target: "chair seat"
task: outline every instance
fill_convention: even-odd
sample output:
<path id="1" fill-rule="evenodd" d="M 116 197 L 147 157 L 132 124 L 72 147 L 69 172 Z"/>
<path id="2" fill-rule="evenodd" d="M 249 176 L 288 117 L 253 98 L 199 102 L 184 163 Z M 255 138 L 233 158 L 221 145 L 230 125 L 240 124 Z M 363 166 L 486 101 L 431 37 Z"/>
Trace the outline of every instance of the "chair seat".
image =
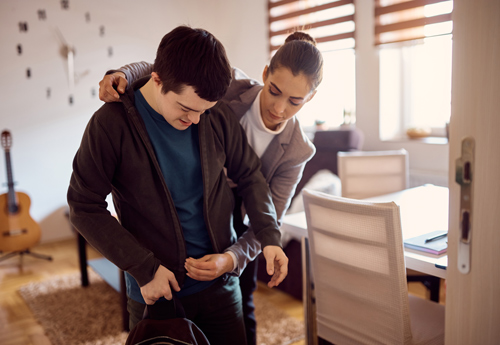
<path id="1" fill-rule="evenodd" d="M 415 296 L 409 295 L 409 305 L 411 329 L 413 337 L 413 345 L 440 345 L 444 344 L 445 309 L 443 305 Z"/>

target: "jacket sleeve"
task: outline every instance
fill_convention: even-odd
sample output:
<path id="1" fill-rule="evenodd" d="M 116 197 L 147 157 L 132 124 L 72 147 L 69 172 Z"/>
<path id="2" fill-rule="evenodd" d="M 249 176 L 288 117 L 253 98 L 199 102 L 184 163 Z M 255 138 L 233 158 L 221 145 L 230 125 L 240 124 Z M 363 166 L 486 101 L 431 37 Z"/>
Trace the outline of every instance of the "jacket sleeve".
<path id="1" fill-rule="evenodd" d="M 153 71 L 153 64 L 143 61 L 137 62 L 125 65 L 116 70 L 110 70 L 105 73 L 110 74 L 117 72 L 121 72 L 125 74 L 128 83 L 127 88 L 131 85 L 137 80 L 145 76 L 150 75 Z"/>
<path id="2" fill-rule="evenodd" d="M 277 220 L 279 227 L 281 227 L 284 215 L 290 204 L 296 188 L 302 176 L 305 165 L 315 154 L 315 148 L 307 139 L 299 144 L 308 147 L 301 150 L 305 153 L 299 157 L 295 156 L 291 159 L 282 163 L 277 169 L 270 181 L 269 185 L 272 196 L 272 200 L 276 210 Z M 234 272 L 235 274 L 240 275 L 245 268 L 247 264 L 255 259 L 261 251 L 260 244 L 256 239 L 251 224 L 250 228 L 239 238 L 237 242 L 227 249 L 234 253 L 238 261 L 238 266 Z"/>
<path id="3" fill-rule="evenodd" d="M 265 180 L 260 170 L 261 168 L 260 160 L 248 143 L 246 136 L 243 129 L 230 109 L 225 105 L 221 103 L 212 109 L 210 116 L 213 126 L 221 142 L 221 146 L 225 153 L 225 166 L 227 169 L 227 175 L 231 180 L 237 184 L 237 188 L 238 194 L 242 197 L 244 205 L 247 205 L 246 211 L 253 226 L 256 238 L 261 244 L 262 248 L 268 245 L 274 245 L 281 246 L 280 234 L 276 219 L 276 214 L 269 189 Z"/>
<path id="4" fill-rule="evenodd" d="M 269 186 L 271 190 L 273 203 L 275 207 L 278 224 L 280 228 L 285 212 L 288 208 L 297 185 L 300 180 L 305 164 L 311 157 L 307 157 L 302 163 L 299 163 L 294 166 L 289 166 L 289 168 L 273 176 Z M 238 238 L 237 242 L 231 246 L 225 251 L 232 251 L 235 255 L 237 259 L 237 268 L 232 272 L 239 277 L 250 261 L 254 261 L 261 251 L 260 243 L 256 238 L 251 221 L 250 226 L 246 232 Z"/>
<path id="5" fill-rule="evenodd" d="M 110 213 L 107 209 L 106 197 L 112 190 L 112 181 L 115 170 L 120 163 L 119 144 L 112 141 L 99 121 L 98 117 L 94 115 L 87 126 L 79 149 L 73 161 L 73 170 L 68 191 L 67 198 L 70 209 L 70 221 L 92 246 L 117 266 L 133 275 L 141 287 L 152 280 L 160 262 L 154 257 L 153 253 L 139 244 L 131 233 L 124 229 L 120 224 Z"/>

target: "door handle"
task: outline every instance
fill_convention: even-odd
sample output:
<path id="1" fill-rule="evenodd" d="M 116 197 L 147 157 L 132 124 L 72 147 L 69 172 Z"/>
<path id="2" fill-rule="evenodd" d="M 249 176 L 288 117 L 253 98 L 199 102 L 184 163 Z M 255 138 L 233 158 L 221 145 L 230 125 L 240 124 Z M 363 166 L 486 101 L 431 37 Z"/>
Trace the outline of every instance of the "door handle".
<path id="1" fill-rule="evenodd" d="M 470 247 L 472 239 L 472 221 L 473 215 L 472 211 L 473 199 L 474 165 L 475 140 L 471 137 L 467 137 L 462 140 L 461 151 L 461 157 L 456 160 L 455 180 L 460 186 L 460 210 L 459 214 L 460 218 L 459 222 L 460 234 L 458 245 L 458 270 L 463 274 L 468 274 L 470 270 Z"/>

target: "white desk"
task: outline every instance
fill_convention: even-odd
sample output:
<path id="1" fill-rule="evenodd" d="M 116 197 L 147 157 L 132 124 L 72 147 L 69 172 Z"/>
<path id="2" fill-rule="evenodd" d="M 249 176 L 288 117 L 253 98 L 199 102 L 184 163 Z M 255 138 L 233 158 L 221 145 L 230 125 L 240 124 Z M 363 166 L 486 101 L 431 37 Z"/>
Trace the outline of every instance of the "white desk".
<path id="1" fill-rule="evenodd" d="M 364 199 L 368 201 L 385 202 L 393 201 L 400 206 L 401 218 L 401 223 L 403 234 L 403 239 L 410 238 L 436 230 L 448 230 L 448 188 L 430 185 L 426 185 L 385 195 Z M 405 248 L 405 260 L 407 268 L 445 279 L 447 270 L 435 267 L 436 263 L 446 266 L 447 258 L 447 254 L 439 255 L 435 255 L 409 249 Z M 303 236 L 307 236 L 307 225 L 304 211 L 299 213 L 291 214 L 284 217 L 283 224 L 281 228 L 282 232 L 300 241 Z"/>

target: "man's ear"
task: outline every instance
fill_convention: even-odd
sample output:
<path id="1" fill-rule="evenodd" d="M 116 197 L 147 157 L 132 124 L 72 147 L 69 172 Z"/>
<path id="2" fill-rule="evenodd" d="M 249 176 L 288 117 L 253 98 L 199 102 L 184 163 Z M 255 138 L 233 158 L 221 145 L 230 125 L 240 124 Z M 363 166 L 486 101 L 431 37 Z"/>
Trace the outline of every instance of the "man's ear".
<path id="1" fill-rule="evenodd" d="M 151 75 L 153 81 L 155 86 L 161 86 L 162 84 L 161 80 L 157 73 L 156 72 L 152 72 Z"/>

